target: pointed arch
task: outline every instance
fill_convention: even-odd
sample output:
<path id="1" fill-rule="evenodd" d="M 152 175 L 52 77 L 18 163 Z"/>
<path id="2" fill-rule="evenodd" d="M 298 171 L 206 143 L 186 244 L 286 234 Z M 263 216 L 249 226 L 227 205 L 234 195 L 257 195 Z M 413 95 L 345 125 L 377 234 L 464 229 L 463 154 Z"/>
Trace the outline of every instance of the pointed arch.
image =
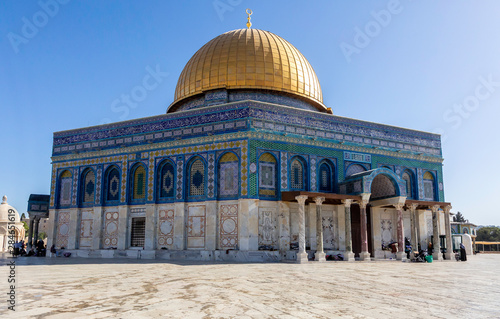
<path id="1" fill-rule="evenodd" d="M 397 196 L 399 195 L 399 190 L 398 192 L 399 187 L 397 187 L 397 183 L 394 182 L 390 176 L 383 174 L 377 174 L 374 178 L 371 184 L 371 194 L 370 199 L 379 199 Z"/>
<path id="2" fill-rule="evenodd" d="M 275 197 L 278 195 L 277 180 L 277 158 L 271 153 L 267 152 L 262 154 L 259 158 L 259 196 L 270 197 Z"/>
<path id="3" fill-rule="evenodd" d="M 129 200 L 135 202 L 144 202 L 146 199 L 146 193 L 147 173 L 145 165 L 142 163 L 136 163 L 132 168 L 129 175 L 130 176 L 129 187 Z"/>
<path id="4" fill-rule="evenodd" d="M 234 197 L 238 196 L 239 184 L 239 158 L 235 153 L 231 152 L 226 152 L 219 158 L 218 169 L 218 194 L 219 198 L 230 197 Z"/>
<path id="5" fill-rule="evenodd" d="M 335 188 L 335 167 L 330 160 L 325 159 L 319 163 L 318 174 L 318 190 L 321 192 L 334 192 Z"/>
<path id="6" fill-rule="evenodd" d="M 362 173 L 360 173 L 352 178 L 361 179 L 362 183 L 363 184 L 361 188 L 363 192 L 367 193 L 371 193 L 370 199 L 395 196 L 406 196 L 405 185 L 404 181 L 400 178 L 397 174 L 390 170 L 385 168 L 378 168 Z M 386 177 L 381 177 L 377 178 L 380 174 Z M 375 191 L 375 196 L 373 193 Z"/>
<path id="7" fill-rule="evenodd" d="M 83 171 L 81 175 L 80 192 L 79 198 L 82 205 L 90 205 L 94 204 L 95 200 L 96 179 L 94 170 L 89 167 Z"/>
<path id="8" fill-rule="evenodd" d="M 350 164 L 346 170 L 345 176 L 346 178 L 352 175 L 362 172 L 367 171 L 366 167 L 363 166 L 363 165 L 356 163 L 352 163 L 354 164 Z"/>
<path id="9" fill-rule="evenodd" d="M 117 166 L 113 165 L 106 170 L 105 177 L 105 187 L 104 200 L 105 204 L 118 203 L 120 198 L 121 179 L 121 175 L 119 170 Z"/>
<path id="10" fill-rule="evenodd" d="M 412 171 L 408 169 L 405 169 L 402 175 L 402 179 L 405 183 L 406 189 L 406 195 L 408 199 L 415 199 L 415 180 L 414 175 Z"/>
<path id="11" fill-rule="evenodd" d="M 290 159 L 290 188 L 293 190 L 307 190 L 307 163 L 301 156 L 296 156 Z"/>
<path id="12" fill-rule="evenodd" d="M 169 200 L 173 200 L 175 195 L 175 166 L 173 162 L 169 159 L 165 159 L 158 165 L 157 176 L 157 199 L 161 201 Z"/>
<path id="13" fill-rule="evenodd" d="M 187 175 L 187 189 L 186 187 L 187 198 L 192 199 L 204 199 L 206 196 L 206 163 L 203 158 L 199 156 L 194 156 L 188 163 L 186 167 L 187 172 L 186 177 Z"/>
<path id="14" fill-rule="evenodd" d="M 436 196 L 435 178 L 434 174 L 429 171 L 426 171 L 423 176 L 424 196 L 424 200 L 433 201 L 435 200 Z"/>
<path id="15" fill-rule="evenodd" d="M 65 170 L 60 174 L 59 181 L 59 206 L 62 207 L 69 206 L 71 205 L 72 193 L 72 189 L 73 175 L 70 170 Z"/>

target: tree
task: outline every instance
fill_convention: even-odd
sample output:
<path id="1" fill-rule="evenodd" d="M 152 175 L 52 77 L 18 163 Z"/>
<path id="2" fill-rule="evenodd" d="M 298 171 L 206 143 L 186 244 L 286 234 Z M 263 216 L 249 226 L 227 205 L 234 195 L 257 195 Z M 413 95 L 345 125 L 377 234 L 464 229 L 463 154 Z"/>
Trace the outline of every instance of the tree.
<path id="1" fill-rule="evenodd" d="M 20 221 L 22 222 L 26 232 L 28 232 L 29 228 L 28 224 L 24 221 Z"/>
<path id="2" fill-rule="evenodd" d="M 457 214 L 453 217 L 453 221 L 456 222 L 467 222 L 469 221 L 465 219 L 461 212 L 457 212 Z"/>
<path id="3" fill-rule="evenodd" d="M 21 218 L 21 220 L 23 220 L 27 217 L 25 217 L 25 213 L 22 213 Z"/>
<path id="4" fill-rule="evenodd" d="M 487 227 L 483 227 L 477 230 L 477 234 L 476 241 L 500 241 L 500 227 L 489 226 Z"/>
<path id="5" fill-rule="evenodd" d="M 47 237 L 45 232 L 39 232 L 38 237 L 40 240 L 43 240 Z"/>

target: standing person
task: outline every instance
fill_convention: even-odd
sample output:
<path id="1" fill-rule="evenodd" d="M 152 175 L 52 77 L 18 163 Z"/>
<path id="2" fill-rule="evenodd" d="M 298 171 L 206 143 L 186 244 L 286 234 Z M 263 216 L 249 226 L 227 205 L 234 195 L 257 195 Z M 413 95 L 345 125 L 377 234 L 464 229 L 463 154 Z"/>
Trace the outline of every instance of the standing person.
<path id="1" fill-rule="evenodd" d="M 463 243 L 460 243 L 460 260 L 463 261 L 467 261 L 465 246 L 464 247 Z"/>
<path id="2" fill-rule="evenodd" d="M 18 255 L 19 255 L 19 245 L 20 245 L 18 241 L 16 241 L 13 246 L 13 255 L 14 257 Z"/>

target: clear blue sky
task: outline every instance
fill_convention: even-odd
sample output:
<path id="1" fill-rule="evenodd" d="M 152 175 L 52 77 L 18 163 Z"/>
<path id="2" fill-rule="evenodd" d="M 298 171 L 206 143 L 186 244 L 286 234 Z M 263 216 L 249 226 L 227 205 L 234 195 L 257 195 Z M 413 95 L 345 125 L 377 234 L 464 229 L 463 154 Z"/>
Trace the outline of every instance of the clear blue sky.
<path id="1" fill-rule="evenodd" d="M 245 8 L 252 8 L 252 27 L 272 31 L 295 45 L 314 67 L 321 84 L 325 103 L 338 115 L 443 134 L 445 200 L 452 202 L 454 212 L 460 211 L 473 223 L 500 225 L 500 209 L 496 200 L 500 193 L 500 136 L 498 132 L 500 113 L 500 1 L 372 1 L 368 2 L 326 1 L 241 1 L 237 0 L 195 1 L 110 1 L 43 0 L 37 1 L 0 1 L 0 108 L 1 120 L 0 193 L 9 195 L 9 203 L 25 213 L 29 193 L 49 194 L 51 165 L 52 132 L 161 114 L 172 101 L 178 76 L 188 59 L 205 43 L 221 33 L 246 26 Z M 149 67 L 169 74 L 127 114 L 112 108 L 112 103 L 141 83 Z"/>

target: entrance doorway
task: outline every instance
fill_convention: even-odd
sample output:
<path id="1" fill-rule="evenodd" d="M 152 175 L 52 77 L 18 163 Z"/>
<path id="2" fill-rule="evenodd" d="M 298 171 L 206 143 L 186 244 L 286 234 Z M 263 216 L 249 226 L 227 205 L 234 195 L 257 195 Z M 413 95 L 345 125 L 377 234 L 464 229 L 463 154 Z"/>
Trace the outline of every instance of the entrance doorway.
<path id="1" fill-rule="evenodd" d="M 361 227 L 360 210 L 360 206 L 357 204 L 352 204 L 351 207 L 351 221 L 352 243 L 352 250 L 356 257 L 360 257 L 361 247 Z M 371 208 L 369 205 L 366 207 L 367 225 L 367 230 L 368 250 L 373 257 L 372 239 L 371 220 Z"/>

